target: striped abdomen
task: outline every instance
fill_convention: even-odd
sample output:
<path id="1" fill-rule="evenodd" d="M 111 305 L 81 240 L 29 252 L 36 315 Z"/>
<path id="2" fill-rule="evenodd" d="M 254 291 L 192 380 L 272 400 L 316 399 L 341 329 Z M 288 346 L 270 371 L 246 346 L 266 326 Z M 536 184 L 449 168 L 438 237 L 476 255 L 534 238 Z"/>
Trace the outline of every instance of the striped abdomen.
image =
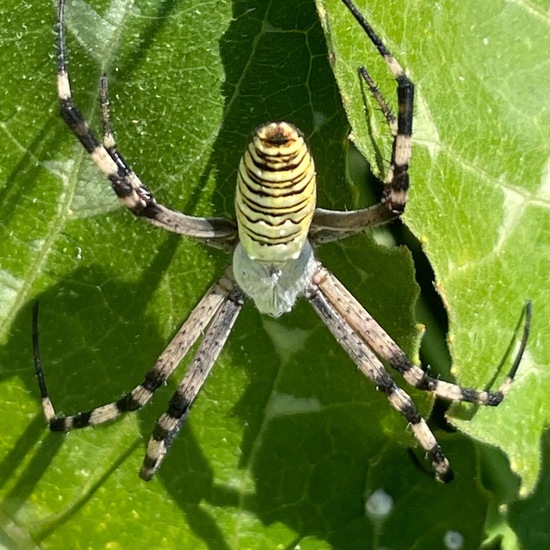
<path id="1" fill-rule="evenodd" d="M 283 122 L 273 122 L 261 126 L 257 129 L 242 158 L 239 166 L 235 204 L 240 241 L 250 259 L 268 262 L 284 262 L 298 258 L 306 240 L 316 203 L 316 180 L 314 163 L 304 138 L 300 131 L 290 124 Z"/>

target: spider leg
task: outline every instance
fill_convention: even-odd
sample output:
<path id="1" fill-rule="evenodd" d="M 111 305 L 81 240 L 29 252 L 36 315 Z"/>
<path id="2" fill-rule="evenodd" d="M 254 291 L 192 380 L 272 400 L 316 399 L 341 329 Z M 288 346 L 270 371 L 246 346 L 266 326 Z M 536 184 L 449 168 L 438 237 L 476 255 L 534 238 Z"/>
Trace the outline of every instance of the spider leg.
<path id="1" fill-rule="evenodd" d="M 342 0 L 377 48 L 397 82 L 398 114 L 396 118 L 385 99 L 367 70 L 363 67 L 359 67 L 359 75 L 363 78 L 381 109 L 393 135 L 393 141 L 390 165 L 385 178 L 381 203 L 364 209 L 342 212 L 317 208 L 315 212 L 310 231 L 310 240 L 314 246 L 346 238 L 366 229 L 392 221 L 403 213 L 407 200 L 409 184 L 408 168 L 411 156 L 414 94 L 414 85 L 404 72 L 402 68 L 351 0 Z"/>
<path id="2" fill-rule="evenodd" d="M 349 211 L 340 211 L 316 208 L 310 228 L 308 236 L 311 244 L 315 247 L 325 243 L 345 239 L 358 233 L 369 227 L 373 227 L 387 223 L 395 220 L 398 216 L 387 208 L 386 203 L 382 202 L 367 208 Z"/>
<path id="3" fill-rule="evenodd" d="M 460 385 L 440 380 L 430 376 L 422 369 L 412 364 L 407 356 L 368 312 L 363 307 L 336 277 L 325 268 L 321 267 L 313 276 L 313 281 L 319 288 L 329 302 L 339 313 L 362 339 L 375 351 L 378 356 L 387 361 L 389 365 L 399 372 L 409 384 L 420 389 L 432 392 L 438 396 L 450 400 L 470 402 L 480 405 L 497 406 L 503 399 L 509 389 L 520 363 L 526 344 L 529 331 L 531 315 L 531 305 L 529 301 L 526 305 L 526 321 L 524 333 L 518 353 L 512 367 L 507 376 L 497 391 L 488 391 L 462 387 Z"/>
<path id="4" fill-rule="evenodd" d="M 41 396 L 42 407 L 46 421 L 49 423 L 55 418 L 55 410 L 48 393 L 41 361 L 40 357 L 39 344 L 38 319 L 39 302 L 34 302 L 33 306 L 32 329 L 33 356 L 34 360 L 35 371 Z"/>
<path id="5" fill-rule="evenodd" d="M 394 137 L 398 135 L 398 127 L 397 120 L 391 109 L 368 71 L 365 67 L 361 66 L 358 70 L 359 75 L 363 78 L 375 100 L 377 101 L 381 110 L 389 125 L 391 132 Z"/>
<path id="6" fill-rule="evenodd" d="M 225 297 L 225 301 L 216 312 L 195 356 L 178 388 L 170 400 L 168 410 L 163 414 L 158 419 L 148 445 L 146 453 L 140 472 L 140 477 L 146 481 L 150 480 L 157 471 L 177 434 L 185 421 L 190 410 L 195 400 L 203 386 L 230 333 L 243 305 L 244 295 L 236 285 L 232 292 Z"/>
<path id="7" fill-rule="evenodd" d="M 394 214 L 399 215 L 403 213 L 406 204 L 409 185 L 408 167 L 411 156 L 414 94 L 414 84 L 407 76 L 400 65 L 351 0 L 343 0 L 343 2 L 369 37 L 371 41 L 378 50 L 395 79 L 397 84 L 398 112 L 396 120 L 379 90 L 365 68 L 361 67 L 358 71 L 369 87 L 375 99 L 379 104 L 394 136 L 390 165 L 384 184 L 382 200 Z"/>
<path id="8" fill-rule="evenodd" d="M 72 98 L 67 62 L 64 12 L 65 0 L 59 0 L 57 27 L 57 49 L 58 93 L 62 118 L 84 147 L 100 170 L 108 177 L 115 192 L 122 204 L 136 216 L 144 218 L 151 223 L 170 231 L 198 239 L 220 248 L 232 249 L 237 237 L 237 231 L 233 221 L 222 218 L 202 218 L 189 216 L 157 203 L 153 195 L 116 150 L 109 124 L 107 86 L 102 83 L 101 101 L 104 129 L 104 144 L 100 143 Z"/>
<path id="9" fill-rule="evenodd" d="M 232 279 L 224 276 L 208 290 L 151 369 L 146 374 L 143 382 L 119 400 L 94 408 L 89 411 L 67 416 L 57 416 L 47 389 L 39 353 L 38 324 L 38 303 L 35 304 L 33 311 L 33 345 L 35 370 L 40 390 L 44 415 L 52 431 L 68 431 L 97 425 L 113 420 L 124 413 L 136 410 L 147 404 L 157 389 L 163 385 L 216 314 L 227 300 L 235 284 Z"/>
<path id="10" fill-rule="evenodd" d="M 426 452 L 432 463 L 437 479 L 442 482 L 450 482 L 454 477 L 448 461 L 435 437 L 422 417 L 417 410 L 412 400 L 394 381 L 381 362 L 356 332 L 354 327 L 348 323 L 347 319 L 334 306 L 327 297 L 323 288 L 314 281 L 306 291 L 306 296 L 317 313 L 332 333 L 335 338 L 348 354 L 367 378 L 371 380 L 379 390 L 385 393 L 391 405 L 407 419 L 415 436 Z"/>

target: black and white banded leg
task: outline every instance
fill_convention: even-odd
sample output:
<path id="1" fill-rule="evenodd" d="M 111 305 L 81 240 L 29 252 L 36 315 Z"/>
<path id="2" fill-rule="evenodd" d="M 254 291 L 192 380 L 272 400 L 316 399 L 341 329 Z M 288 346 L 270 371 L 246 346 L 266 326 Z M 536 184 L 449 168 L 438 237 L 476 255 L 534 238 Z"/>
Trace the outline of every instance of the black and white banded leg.
<path id="1" fill-rule="evenodd" d="M 420 368 L 412 364 L 407 356 L 376 321 L 332 273 L 319 264 L 306 295 L 319 315 L 345 350 L 368 378 L 373 381 L 377 388 L 385 393 L 392 406 L 407 419 L 414 434 L 431 460 L 438 480 L 444 482 L 449 482 L 454 477 L 449 463 L 431 431 L 416 409 L 410 397 L 397 386 L 378 358 L 385 360 L 389 365 L 401 374 L 407 383 L 419 389 L 431 392 L 437 396 L 449 400 L 474 403 L 478 405 L 493 406 L 499 405 L 508 391 L 516 374 L 527 344 L 531 320 L 531 303 L 527 302 L 525 308 L 525 325 L 519 349 L 509 372 L 497 391 L 478 390 L 443 381 L 430 376 Z"/>
<path id="2" fill-rule="evenodd" d="M 237 238 L 236 224 L 232 221 L 222 218 L 204 218 L 189 216 L 157 203 L 153 195 L 128 165 L 120 153 L 116 151 L 109 120 L 106 76 L 102 76 L 100 96 L 104 130 L 104 143 L 100 142 L 89 126 L 72 97 L 67 61 L 64 16 L 65 0 L 60 0 L 58 5 L 57 38 L 57 51 L 58 93 L 62 118 L 81 143 L 99 169 L 107 176 L 115 193 L 123 205 L 129 209 L 133 214 L 169 231 L 195 238 L 219 248 L 231 249 Z"/>
<path id="3" fill-rule="evenodd" d="M 39 350 L 38 319 L 38 303 L 35 304 L 33 312 L 33 350 L 35 370 L 39 385 L 44 415 L 52 431 L 65 432 L 105 423 L 113 420 L 122 414 L 137 410 L 148 403 L 156 390 L 165 383 L 196 341 L 206 331 L 207 336 L 212 333 L 219 323 L 220 318 L 227 320 L 227 316 L 224 312 L 229 308 L 240 310 L 242 299 L 241 293 L 230 275 L 222 278 L 209 289 L 153 366 L 146 374 L 142 383 L 118 400 L 92 409 L 88 411 L 66 416 L 57 416 L 46 386 Z M 199 349 L 203 352 L 193 364 L 204 362 L 205 344 Z M 201 389 L 205 376 L 199 385 L 195 376 L 193 380 L 196 393 Z M 233 323 L 229 325 L 223 325 L 230 330 Z M 219 327 L 215 333 L 219 338 Z"/>
<path id="4" fill-rule="evenodd" d="M 504 398 L 515 376 L 525 350 L 529 334 L 532 311 L 532 307 L 529 301 L 525 304 L 525 321 L 524 330 L 519 348 L 511 368 L 498 390 L 494 391 L 480 390 L 464 387 L 431 377 L 422 369 L 412 364 L 408 357 L 357 300 L 335 276 L 323 267 L 320 267 L 312 280 L 325 296 L 329 302 L 345 319 L 352 328 L 363 340 L 370 347 L 393 368 L 401 374 L 407 383 L 420 389 L 432 392 L 443 399 L 460 401 L 489 406 L 497 406 Z"/>
<path id="5" fill-rule="evenodd" d="M 409 177 L 408 170 L 412 152 L 412 136 L 414 93 L 414 84 L 405 73 L 400 65 L 351 0 L 342 0 L 378 50 L 395 79 L 397 84 L 397 97 L 398 101 L 397 120 L 366 69 L 362 66 L 358 71 L 364 79 L 382 110 L 394 136 L 390 164 L 384 183 L 384 188 L 382 200 L 394 214 L 399 215 L 403 213 L 407 200 L 409 185 Z"/>
<path id="6" fill-rule="evenodd" d="M 139 476 L 147 482 L 152 478 L 160 466 L 165 456 L 186 418 L 193 404 L 226 342 L 244 302 L 244 295 L 236 286 L 215 314 L 213 319 L 190 366 L 176 391 L 170 400 L 168 410 L 158 419 L 148 444 L 145 458 Z"/>
<path id="7" fill-rule="evenodd" d="M 415 436 L 427 454 L 432 463 L 437 479 L 442 482 L 448 482 L 452 480 L 453 476 L 449 463 L 435 437 L 418 411 L 409 395 L 397 386 L 378 358 L 353 329 L 347 321 L 330 303 L 322 289 L 313 284 L 308 291 L 307 297 L 315 310 L 337 340 L 366 377 L 374 383 L 376 387 L 386 395 L 391 405 L 407 419 Z"/>
<path id="8" fill-rule="evenodd" d="M 385 117 L 393 136 L 390 164 L 385 177 L 381 203 L 361 210 L 341 212 L 317 208 L 310 228 L 310 239 L 314 245 L 344 239 L 368 228 L 383 224 L 393 220 L 403 214 L 408 197 L 409 181 L 408 170 L 412 152 L 412 140 L 414 93 L 414 85 L 397 61 L 351 0 L 342 0 L 346 6 L 364 30 L 381 55 L 396 81 L 397 87 L 398 115 L 396 117 L 365 67 L 359 67 L 359 73 L 366 83 Z"/>

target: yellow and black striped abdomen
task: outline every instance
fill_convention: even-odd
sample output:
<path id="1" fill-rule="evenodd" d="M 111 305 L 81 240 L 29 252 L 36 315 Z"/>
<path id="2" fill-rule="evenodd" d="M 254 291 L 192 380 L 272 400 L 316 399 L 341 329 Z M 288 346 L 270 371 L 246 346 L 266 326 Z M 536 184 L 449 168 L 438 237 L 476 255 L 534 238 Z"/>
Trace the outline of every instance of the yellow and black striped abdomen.
<path id="1" fill-rule="evenodd" d="M 273 122 L 260 126 L 255 132 L 253 138 L 243 156 L 239 166 L 235 204 L 240 241 L 250 259 L 267 262 L 285 262 L 298 257 L 305 243 L 316 204 L 316 179 L 314 163 L 302 133 L 292 125 L 284 122 Z"/>

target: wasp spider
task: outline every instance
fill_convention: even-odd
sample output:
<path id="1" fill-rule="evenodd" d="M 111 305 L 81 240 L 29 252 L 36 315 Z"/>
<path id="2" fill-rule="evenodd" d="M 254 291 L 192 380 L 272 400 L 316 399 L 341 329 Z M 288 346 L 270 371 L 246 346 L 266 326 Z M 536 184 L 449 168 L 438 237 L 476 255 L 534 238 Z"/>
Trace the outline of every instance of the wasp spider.
<path id="1" fill-rule="evenodd" d="M 383 360 L 403 376 L 407 383 L 446 399 L 495 406 L 501 402 L 516 372 L 526 343 L 530 312 L 529 306 L 524 337 L 512 369 L 498 391 L 479 391 L 436 379 L 412 364 L 406 355 L 334 275 L 321 265 L 313 251 L 316 245 L 346 237 L 398 217 L 404 211 L 409 183 L 408 168 L 411 152 L 414 86 L 401 67 L 350 0 L 343 0 L 379 52 L 397 82 L 398 114 L 394 116 L 366 70 L 362 67 L 359 72 L 384 112 L 394 137 L 390 164 L 380 203 L 367 209 L 341 212 L 316 208 L 316 176 L 314 162 L 302 133 L 290 123 L 271 122 L 256 128 L 238 168 L 235 204 L 236 222 L 227 219 L 192 217 L 159 204 L 117 150 L 110 126 L 106 77 L 101 78 L 100 93 L 103 121 L 103 143 L 98 140 L 72 99 L 66 53 L 64 17 L 64 0 L 59 0 L 57 28 L 58 92 L 62 117 L 111 184 L 121 203 L 134 214 L 157 226 L 232 252 L 234 261 L 219 280 L 211 286 L 141 383 L 118 401 L 70 416 L 57 416 L 47 391 L 38 351 L 37 305 L 33 317 L 34 358 L 44 413 L 51 430 L 63 432 L 111 421 L 123 413 L 135 410 L 148 403 L 156 389 L 163 385 L 196 341 L 204 334 L 202 341 L 182 381 L 172 397 L 167 411 L 157 420 L 139 476 L 148 481 L 153 477 L 200 391 L 228 337 L 246 298 L 251 298 L 260 312 L 276 317 L 291 310 L 299 297 L 305 297 L 360 370 L 386 395 L 391 405 L 405 417 L 432 464 L 438 481 L 446 482 L 453 478 L 448 460 L 409 396 L 399 388 L 382 364 Z"/>

